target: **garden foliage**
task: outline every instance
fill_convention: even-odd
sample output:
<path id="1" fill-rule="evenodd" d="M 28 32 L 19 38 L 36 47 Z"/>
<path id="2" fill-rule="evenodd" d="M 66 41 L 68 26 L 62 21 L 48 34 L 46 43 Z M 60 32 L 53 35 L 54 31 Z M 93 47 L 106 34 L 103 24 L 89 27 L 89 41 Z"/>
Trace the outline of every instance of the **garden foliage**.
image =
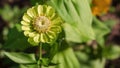
<path id="1" fill-rule="evenodd" d="M 1 43 L 0 57 L 5 58 L 7 57 L 15 63 L 17 63 L 16 67 L 15 68 L 62 68 L 104 68 L 105 66 L 106 60 L 112 60 L 118 58 L 120 54 L 120 47 L 114 44 L 105 44 L 106 40 L 107 37 L 111 30 L 113 25 L 104 24 L 107 23 L 113 24 L 116 22 L 112 22 L 110 21 L 104 22 L 98 19 L 97 15 L 92 14 L 92 7 L 95 5 L 92 5 L 92 0 L 31 0 L 31 4 L 35 7 L 34 10 L 32 10 L 30 15 L 32 15 L 32 12 L 37 10 L 41 11 L 43 9 L 37 9 L 39 5 L 44 5 L 43 11 L 43 12 L 47 12 L 52 14 L 52 10 L 51 8 L 50 12 L 46 10 L 50 10 L 45 5 L 50 6 L 54 9 L 54 13 L 58 14 L 59 15 L 55 17 L 60 17 L 59 19 L 55 19 L 54 23 L 58 22 L 57 23 L 57 27 L 56 25 L 52 26 L 56 28 L 54 28 L 50 27 L 52 32 L 51 33 L 47 35 L 43 33 L 46 36 L 40 36 L 42 35 L 36 36 L 39 34 L 42 34 L 42 29 L 39 33 L 38 27 L 37 29 L 36 27 L 38 34 L 35 34 L 35 38 L 28 36 L 26 37 L 23 32 L 23 30 L 27 32 L 27 28 L 22 28 L 23 24 L 20 23 L 23 17 L 23 21 L 27 21 L 25 20 L 31 17 L 24 17 L 29 8 L 26 8 L 20 9 L 17 7 L 11 8 L 7 5 L 2 9 L 0 9 L 0 14 L 3 18 L 3 19 L 7 21 L 8 26 L 3 29 L 3 38 L 0 38 L 5 41 Z M 30 43 L 35 43 L 33 42 L 37 42 L 36 46 L 34 46 Z M 31 28 L 32 24 L 29 25 L 33 32 L 35 28 Z M 8 16 L 4 15 L 9 12 Z M 30 21 L 26 24 L 31 23 Z M 48 41 L 52 39 L 52 41 Z M 30 39 L 33 41 L 28 40 Z M 46 38 L 50 37 L 49 38 L 49 39 Z M 13 66 L 9 67 L 12 68 L 12 67 Z M 100 12 L 99 15 L 100 17 Z"/>

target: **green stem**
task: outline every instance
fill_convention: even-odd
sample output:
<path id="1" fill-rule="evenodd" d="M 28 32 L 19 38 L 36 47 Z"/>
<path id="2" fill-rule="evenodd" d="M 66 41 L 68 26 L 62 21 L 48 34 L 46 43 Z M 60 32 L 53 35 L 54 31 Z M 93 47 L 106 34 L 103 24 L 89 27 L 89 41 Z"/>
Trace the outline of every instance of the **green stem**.
<path id="1" fill-rule="evenodd" d="M 42 68 L 41 59 L 42 61 L 42 43 L 40 43 L 39 46 L 39 58 L 37 63 L 38 67 L 38 68 Z"/>

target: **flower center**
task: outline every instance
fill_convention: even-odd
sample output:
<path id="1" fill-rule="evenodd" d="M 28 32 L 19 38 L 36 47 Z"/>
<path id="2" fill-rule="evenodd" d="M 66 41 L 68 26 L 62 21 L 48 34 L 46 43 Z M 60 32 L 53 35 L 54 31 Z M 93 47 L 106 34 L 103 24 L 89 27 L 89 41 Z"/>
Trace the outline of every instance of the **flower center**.
<path id="1" fill-rule="evenodd" d="M 38 31 L 40 34 L 42 32 L 46 32 L 49 28 L 50 24 L 50 20 L 46 17 L 45 16 L 41 16 L 37 18 L 34 23 L 34 29 Z"/>

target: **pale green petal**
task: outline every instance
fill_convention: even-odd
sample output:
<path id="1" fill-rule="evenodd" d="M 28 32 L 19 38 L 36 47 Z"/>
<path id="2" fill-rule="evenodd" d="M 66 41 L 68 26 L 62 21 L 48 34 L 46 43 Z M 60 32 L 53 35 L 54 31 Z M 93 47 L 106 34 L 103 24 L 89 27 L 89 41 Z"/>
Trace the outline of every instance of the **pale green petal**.
<path id="1" fill-rule="evenodd" d="M 52 24 L 57 25 L 61 25 L 61 23 L 62 21 L 60 17 L 56 17 L 56 18 L 52 20 Z"/>
<path id="2" fill-rule="evenodd" d="M 23 21 L 21 21 L 21 24 L 24 25 L 30 25 L 30 23 Z"/>
<path id="3" fill-rule="evenodd" d="M 32 15 L 32 11 L 31 10 L 33 9 L 29 8 L 27 11 L 27 13 L 30 17 L 34 17 Z"/>
<path id="4" fill-rule="evenodd" d="M 33 45 L 36 46 L 39 44 L 35 42 L 34 42 L 33 38 L 28 38 L 28 42 Z"/>
<path id="5" fill-rule="evenodd" d="M 46 11 L 48 6 L 47 5 L 43 5 L 43 11 L 44 15 L 46 15 Z"/>
<path id="6" fill-rule="evenodd" d="M 22 26 L 22 30 L 31 30 L 29 26 Z"/>
<path id="7" fill-rule="evenodd" d="M 29 35 L 30 31 L 24 31 L 24 35 L 27 36 Z"/>
<path id="8" fill-rule="evenodd" d="M 41 34 L 41 38 L 40 36 L 41 42 L 45 42 L 42 32 Z"/>
<path id="9" fill-rule="evenodd" d="M 52 20 L 57 17 L 56 13 L 53 13 L 50 18 L 50 20 Z"/>
<path id="10" fill-rule="evenodd" d="M 55 14 L 55 10 L 50 6 L 48 6 L 46 12 L 47 17 L 51 17 L 53 14 L 54 12 Z"/>
<path id="11" fill-rule="evenodd" d="M 36 32 L 30 32 L 29 35 L 29 37 L 35 37 L 37 35 Z"/>
<path id="12" fill-rule="evenodd" d="M 48 42 L 48 38 L 49 39 L 45 33 L 41 33 L 41 38 L 40 36 L 41 42 L 46 43 L 44 42 Z"/>
<path id="13" fill-rule="evenodd" d="M 34 40 L 34 42 L 39 43 L 40 41 L 39 37 L 40 39 L 40 35 L 38 34 L 33 38 Z"/>
<path id="14" fill-rule="evenodd" d="M 23 17 L 23 20 L 27 22 L 30 22 L 31 20 L 31 18 L 25 13 Z"/>
<path id="15" fill-rule="evenodd" d="M 46 32 L 46 33 L 50 39 L 52 39 L 56 38 L 56 33 L 51 31 L 50 31 Z"/>
<path id="16" fill-rule="evenodd" d="M 60 33 L 62 30 L 60 26 L 52 26 L 50 30 L 53 32 Z"/>
<path id="17" fill-rule="evenodd" d="M 28 8 L 27 13 L 30 17 L 34 18 L 38 15 L 37 14 L 34 7 L 33 7 L 29 9 Z"/>
<path id="18" fill-rule="evenodd" d="M 43 15 L 43 6 L 41 5 L 39 5 L 37 10 L 39 15 L 39 16 Z"/>

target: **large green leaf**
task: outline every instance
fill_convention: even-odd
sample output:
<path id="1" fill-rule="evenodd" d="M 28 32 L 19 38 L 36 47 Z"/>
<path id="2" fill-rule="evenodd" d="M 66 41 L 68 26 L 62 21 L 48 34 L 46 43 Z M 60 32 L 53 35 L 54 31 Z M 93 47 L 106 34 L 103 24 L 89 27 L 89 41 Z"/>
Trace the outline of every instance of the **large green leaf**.
<path id="1" fill-rule="evenodd" d="M 85 42 L 89 40 L 94 39 L 94 33 L 91 26 L 92 22 L 92 15 L 89 4 L 87 0 L 51 0 L 51 3 L 53 6 L 57 11 L 62 18 L 66 23 L 65 25 L 64 23 L 65 34 L 66 32 L 66 38 L 68 41 L 77 42 Z"/>
<path id="2" fill-rule="evenodd" d="M 29 54 L 23 53 L 11 52 L 4 52 L 4 54 L 12 60 L 17 63 L 28 64 L 35 64 L 36 62 L 34 54 Z"/>
<path id="3" fill-rule="evenodd" d="M 87 0 L 89 3 L 90 5 L 92 2 L 92 0 Z"/>
<path id="4" fill-rule="evenodd" d="M 80 68 L 80 65 L 72 49 L 73 48 L 67 48 L 67 49 L 56 54 L 53 59 L 52 62 L 57 63 L 58 63 L 58 65 L 46 67 L 42 67 L 45 68 Z"/>

